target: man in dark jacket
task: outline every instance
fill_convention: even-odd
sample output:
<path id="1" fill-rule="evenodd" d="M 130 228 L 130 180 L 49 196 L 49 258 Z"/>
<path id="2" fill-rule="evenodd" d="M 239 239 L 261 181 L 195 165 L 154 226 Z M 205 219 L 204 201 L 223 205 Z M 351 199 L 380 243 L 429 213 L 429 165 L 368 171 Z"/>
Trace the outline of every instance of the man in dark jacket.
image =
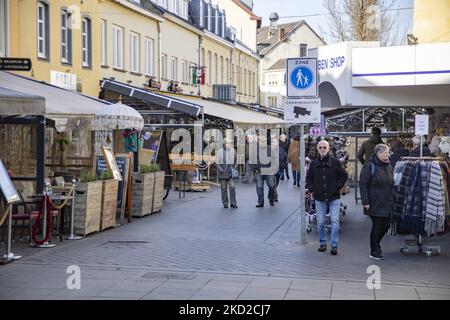
<path id="1" fill-rule="evenodd" d="M 432 156 L 432 155 L 428 146 L 425 142 L 426 141 L 420 141 L 422 140 L 420 136 L 414 136 L 412 140 L 414 149 L 410 152 L 410 156 L 413 157 L 419 157 L 421 156 L 420 151 L 420 146 L 422 142 L 422 156 L 425 157 L 429 156 L 428 157 Z"/>
<path id="2" fill-rule="evenodd" d="M 233 143 L 232 139 L 226 138 L 225 140 L 225 144 L 222 148 L 217 151 L 216 165 L 218 173 L 221 186 L 221 191 L 222 201 L 224 208 L 228 208 L 228 200 L 229 202 L 228 193 L 228 188 L 230 192 L 230 200 L 231 208 L 238 208 L 236 198 L 235 183 L 233 175 L 232 170 L 237 170 L 237 158 L 236 153 L 233 147 Z"/>
<path id="3" fill-rule="evenodd" d="M 358 153 L 358 158 L 361 163 L 363 165 L 369 161 L 373 154 L 373 151 L 376 145 L 384 143 L 383 142 L 381 138 L 381 131 L 378 127 L 373 127 L 371 131 L 372 133 L 371 137 L 366 141 L 363 143 Z"/>
<path id="4" fill-rule="evenodd" d="M 332 229 L 331 232 L 331 254 L 336 256 L 339 237 L 340 191 L 343 188 L 348 177 L 347 173 L 339 160 L 330 155 L 330 147 L 327 141 L 322 140 L 318 143 L 317 147 L 319 155 L 316 159 L 311 162 L 306 179 L 308 189 L 312 194 L 314 198 L 317 212 L 317 224 L 320 241 L 319 251 L 323 252 L 327 250 L 327 236 L 325 230 L 326 215 L 329 208 Z"/>
<path id="5" fill-rule="evenodd" d="M 258 141 L 257 146 L 256 155 L 250 156 L 250 160 L 252 163 L 252 170 L 254 174 L 256 182 L 256 188 L 258 199 L 258 203 L 256 206 L 258 209 L 264 207 L 264 182 L 265 180 L 269 189 L 268 196 L 269 201 L 271 206 L 274 206 L 275 198 L 275 175 L 278 170 L 278 153 L 274 154 L 273 155 L 271 146 L 268 146 L 267 142 L 267 138 L 263 135 L 258 135 Z M 266 157 L 267 163 L 262 159 Z"/>
<path id="6" fill-rule="evenodd" d="M 374 148 L 374 155 L 367 164 L 363 166 L 360 176 L 360 191 L 365 214 L 369 215 L 372 221 L 372 229 L 370 235 L 370 242 L 371 252 L 369 257 L 378 260 L 383 259 L 380 243 L 382 239 L 387 232 L 390 226 L 391 216 L 394 210 L 395 199 L 393 175 L 390 168 L 389 157 L 389 149 L 386 145 L 380 144 Z"/>

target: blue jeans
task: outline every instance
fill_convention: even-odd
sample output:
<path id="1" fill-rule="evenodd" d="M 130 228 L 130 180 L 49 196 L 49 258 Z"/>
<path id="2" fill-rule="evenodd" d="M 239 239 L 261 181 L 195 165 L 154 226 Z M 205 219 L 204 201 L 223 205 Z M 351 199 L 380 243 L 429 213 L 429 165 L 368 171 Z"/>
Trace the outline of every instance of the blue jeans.
<path id="1" fill-rule="evenodd" d="M 275 183 L 276 185 L 275 176 L 273 175 L 262 175 L 258 173 L 257 173 L 255 177 L 256 179 L 256 187 L 258 198 L 258 204 L 264 204 L 264 180 L 265 180 L 269 189 L 268 196 L 269 200 L 274 200 L 275 198 Z"/>
<path id="2" fill-rule="evenodd" d="M 340 199 L 329 201 L 321 201 L 315 200 L 316 209 L 317 213 L 317 224 L 320 242 L 321 245 L 326 245 L 327 241 L 327 236 L 325 232 L 326 216 L 329 206 L 331 225 L 331 247 L 338 247 L 339 235 L 339 225 L 340 203 Z"/>

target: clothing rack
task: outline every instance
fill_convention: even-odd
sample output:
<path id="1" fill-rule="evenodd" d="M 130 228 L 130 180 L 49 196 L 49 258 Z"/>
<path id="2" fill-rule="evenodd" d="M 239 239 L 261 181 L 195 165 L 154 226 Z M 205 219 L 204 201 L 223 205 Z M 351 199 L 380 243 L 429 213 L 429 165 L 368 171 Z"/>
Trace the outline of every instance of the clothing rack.
<path id="1" fill-rule="evenodd" d="M 418 252 L 425 252 L 426 257 L 430 257 L 433 253 L 439 255 L 441 251 L 441 245 L 427 245 L 423 243 L 422 235 L 418 235 L 413 239 L 405 239 L 404 243 L 400 249 L 400 252 L 407 255 L 410 247 L 418 247 Z M 409 161 L 407 160 L 416 161 L 441 161 L 445 160 L 441 157 L 411 157 L 401 157 L 401 161 Z"/>

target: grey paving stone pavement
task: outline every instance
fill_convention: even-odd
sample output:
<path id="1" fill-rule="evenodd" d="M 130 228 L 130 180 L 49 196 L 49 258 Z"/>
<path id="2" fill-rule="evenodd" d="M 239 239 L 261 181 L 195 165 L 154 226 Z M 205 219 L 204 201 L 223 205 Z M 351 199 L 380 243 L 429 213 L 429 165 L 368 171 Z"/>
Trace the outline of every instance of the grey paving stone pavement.
<path id="1" fill-rule="evenodd" d="M 30 248 L 25 241 L 13 242 L 13 252 L 24 256 L 20 260 L 0 267 L 0 299 L 148 299 L 203 300 L 266 299 L 270 300 L 333 299 L 450 299 L 450 236 L 446 235 L 426 240 L 438 243 L 442 248 L 441 255 L 428 257 L 412 249 L 406 257 L 399 252 L 405 236 L 386 236 L 382 243 L 385 260 L 375 261 L 368 258 L 370 220 L 362 214 L 361 204 L 355 204 L 354 195 L 350 194 L 342 198 L 348 209 L 345 216 L 341 216 L 341 230 L 338 256 L 317 252 L 318 238 L 314 225 L 305 245 L 300 243 L 299 189 L 292 186 L 290 180 L 282 182 L 279 187 L 279 202 L 273 207 L 255 208 L 256 196 L 255 185 L 237 184 L 239 210 L 223 209 L 220 199 L 220 190 L 214 186 L 209 192 L 186 193 L 186 199 L 178 199 L 178 192 L 171 192 L 161 213 L 137 219 L 120 227 L 91 235 L 81 240 L 56 242 L 56 247 L 49 249 Z M 68 277 L 67 268 L 73 264 L 81 268 L 81 290 L 68 290 L 66 284 Z M 367 269 L 375 264 L 380 268 L 381 289 L 368 289 L 366 281 L 371 274 Z"/>

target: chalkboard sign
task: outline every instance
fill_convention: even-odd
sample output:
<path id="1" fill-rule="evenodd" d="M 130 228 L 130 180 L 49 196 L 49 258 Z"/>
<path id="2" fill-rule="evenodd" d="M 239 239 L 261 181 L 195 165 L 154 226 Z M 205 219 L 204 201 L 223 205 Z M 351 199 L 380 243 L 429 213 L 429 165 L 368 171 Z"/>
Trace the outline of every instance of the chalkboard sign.
<path id="1" fill-rule="evenodd" d="M 130 173 L 130 154 L 118 154 L 114 157 L 121 175 L 121 181 L 119 181 L 118 191 L 118 195 L 117 208 L 120 209 L 121 217 L 121 221 L 123 224 L 123 220 L 125 209 L 126 201 L 126 197 L 129 186 L 128 182 L 128 178 Z M 104 155 L 97 155 L 96 162 L 96 175 L 99 176 L 102 171 L 107 171 L 108 167 L 106 163 Z"/>

